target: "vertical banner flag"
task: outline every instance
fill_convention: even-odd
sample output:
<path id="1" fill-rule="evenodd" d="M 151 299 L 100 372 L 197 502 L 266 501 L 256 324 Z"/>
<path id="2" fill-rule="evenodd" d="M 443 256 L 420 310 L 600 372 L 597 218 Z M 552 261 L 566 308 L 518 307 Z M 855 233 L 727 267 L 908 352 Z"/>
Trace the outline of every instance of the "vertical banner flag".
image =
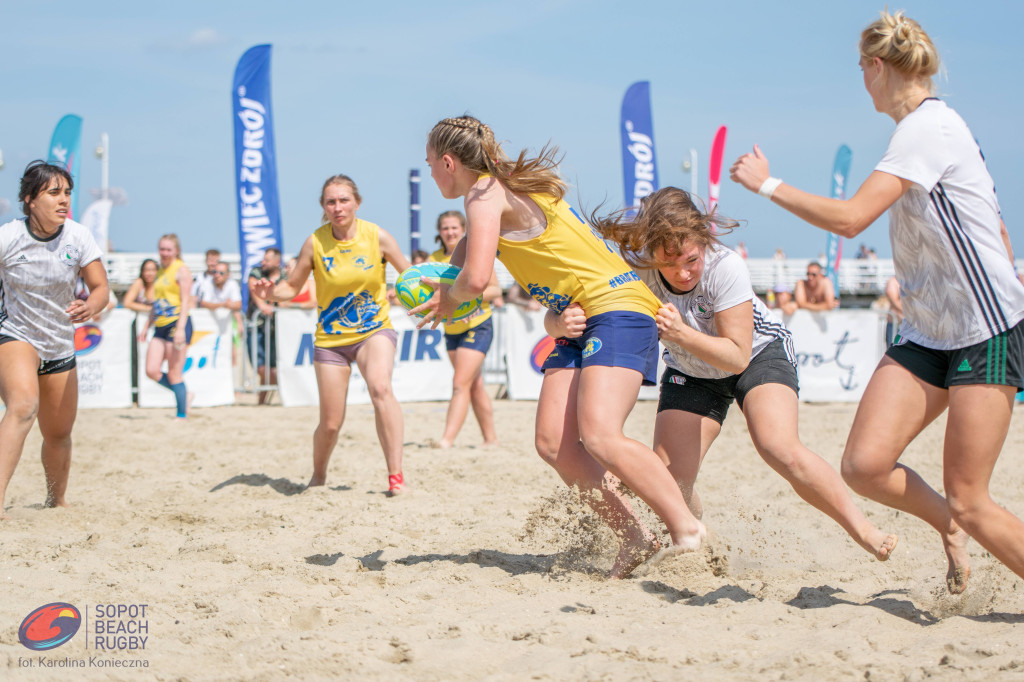
<path id="1" fill-rule="evenodd" d="M 420 174 L 418 169 L 411 169 L 409 175 L 410 203 L 410 258 L 414 251 L 419 249 L 420 230 L 419 226 L 420 210 L 419 192 L 420 184 Z"/>
<path id="2" fill-rule="evenodd" d="M 273 247 L 283 250 L 276 172 L 276 161 L 271 112 L 270 68 L 271 45 L 255 45 L 242 55 L 235 70 L 232 89 L 237 196 L 240 247 L 241 277 L 244 284 L 251 268 L 260 262 L 266 249 Z M 248 306 L 248 287 L 242 286 L 243 310 Z"/>
<path id="3" fill-rule="evenodd" d="M 627 207 L 639 207 L 642 199 L 658 189 L 658 182 L 650 101 L 650 86 L 648 81 L 641 81 L 632 84 L 627 90 L 622 101 L 620 130 L 621 134 L 624 183 L 624 199 Z"/>
<path id="4" fill-rule="evenodd" d="M 79 221 L 89 229 L 101 251 L 107 254 L 109 243 L 109 220 L 113 204 L 111 199 L 98 199 L 90 204 L 83 213 Z"/>
<path id="5" fill-rule="evenodd" d="M 713 214 L 714 210 L 718 203 L 721 183 L 721 172 L 724 154 L 727 130 L 726 126 L 720 126 L 714 137 L 709 159 L 709 172 L 708 213 Z M 713 234 L 717 232 L 716 224 L 712 223 L 711 230 Z"/>
<path id="6" fill-rule="evenodd" d="M 75 188 L 72 193 L 70 212 L 67 218 L 78 219 L 77 200 L 79 195 L 80 145 L 82 118 L 76 115 L 70 114 L 60 119 L 55 129 L 51 139 L 47 162 L 64 168 L 71 176 Z"/>
<path id="7" fill-rule="evenodd" d="M 845 199 L 845 186 L 851 163 L 852 153 L 849 147 L 844 144 L 839 147 L 835 158 L 831 182 L 831 197 L 835 199 Z M 839 297 L 839 287 L 838 276 L 842 250 L 841 238 L 837 234 L 829 233 L 827 237 L 826 252 L 826 275 L 832 282 L 835 294 Z"/>

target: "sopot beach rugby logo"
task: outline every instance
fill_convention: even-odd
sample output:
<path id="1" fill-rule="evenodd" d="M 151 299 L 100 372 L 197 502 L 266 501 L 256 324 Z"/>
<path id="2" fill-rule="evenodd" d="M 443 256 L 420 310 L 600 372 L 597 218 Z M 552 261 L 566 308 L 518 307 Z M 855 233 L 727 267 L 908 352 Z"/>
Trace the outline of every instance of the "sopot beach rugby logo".
<path id="1" fill-rule="evenodd" d="M 75 636 L 82 624 L 82 616 L 78 609 L 69 603 L 56 602 L 39 607 L 26 616 L 18 631 L 19 642 L 27 648 L 34 651 L 47 651 L 63 645 Z"/>

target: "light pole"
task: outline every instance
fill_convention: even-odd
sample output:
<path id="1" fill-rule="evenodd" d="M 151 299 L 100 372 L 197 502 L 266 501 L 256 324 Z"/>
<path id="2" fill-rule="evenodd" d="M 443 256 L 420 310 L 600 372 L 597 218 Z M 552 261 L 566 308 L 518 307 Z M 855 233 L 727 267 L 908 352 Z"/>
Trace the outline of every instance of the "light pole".
<path id="1" fill-rule="evenodd" d="M 691 196 L 697 196 L 697 192 L 699 176 L 698 167 L 698 158 L 696 149 L 691 148 L 689 151 L 690 160 L 684 160 L 681 167 L 684 172 L 691 174 Z"/>
<path id="2" fill-rule="evenodd" d="M 101 199 L 107 199 L 109 191 L 109 137 L 107 133 L 102 133 L 100 143 L 95 150 L 95 155 L 101 162 Z"/>

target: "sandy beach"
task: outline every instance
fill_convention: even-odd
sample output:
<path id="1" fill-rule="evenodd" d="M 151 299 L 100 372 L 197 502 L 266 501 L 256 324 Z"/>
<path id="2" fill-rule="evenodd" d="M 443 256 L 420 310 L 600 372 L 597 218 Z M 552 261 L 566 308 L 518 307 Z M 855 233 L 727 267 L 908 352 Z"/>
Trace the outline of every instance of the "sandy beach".
<path id="1" fill-rule="evenodd" d="M 801 501 L 757 456 L 735 407 L 698 480 L 711 537 L 705 548 L 617 582 L 602 578 L 613 557 L 611 539 L 533 451 L 533 402 L 495 401 L 501 446 L 483 449 L 474 421 L 468 421 L 455 448 L 443 452 L 427 445 L 442 432 L 445 403 L 406 403 L 405 472 L 413 491 L 396 499 L 386 497 L 386 474 L 369 406 L 351 406 L 325 487 L 306 492 L 316 408 L 238 406 L 197 410 L 187 423 L 174 422 L 168 410 L 82 410 L 78 416 L 68 509 L 45 510 L 38 430 L 34 428 L 7 494 L 9 520 L 0 524 L 0 666 L 3 679 L 312 680 L 345 679 L 419 680 L 942 679 L 991 680 L 1024 678 L 1024 583 L 972 542 L 973 575 L 966 593 L 954 598 L 945 592 L 945 559 L 937 534 L 918 520 L 857 498 L 874 524 L 901 537 L 893 559 L 881 564 L 857 547 L 836 524 Z M 40 655 L 18 643 L 18 626 L 33 609 L 52 602 L 73 603 L 83 614 L 81 629 L 69 643 Z M 805 443 L 837 467 L 856 405 L 803 404 L 800 430 Z M 1024 515 L 1024 417 L 1017 415 L 993 478 L 993 497 L 1019 515 Z M 938 420 L 903 456 L 933 485 L 940 486 L 943 419 Z M 627 423 L 627 434 L 650 443 L 656 405 L 640 402 Z M 146 647 L 122 651 L 96 627 L 133 629 Z M 136 618 L 99 619 L 110 605 L 136 606 Z"/>

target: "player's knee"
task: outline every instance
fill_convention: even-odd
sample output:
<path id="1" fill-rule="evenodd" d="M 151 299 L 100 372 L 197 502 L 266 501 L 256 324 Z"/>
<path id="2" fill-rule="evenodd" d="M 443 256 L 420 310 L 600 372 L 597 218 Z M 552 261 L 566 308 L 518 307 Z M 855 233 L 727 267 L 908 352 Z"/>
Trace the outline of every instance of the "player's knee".
<path id="1" fill-rule="evenodd" d="M 371 399 L 374 403 L 382 402 L 388 399 L 392 396 L 392 389 L 390 381 L 375 381 L 367 384 L 368 391 Z"/>
<path id="2" fill-rule="evenodd" d="M 561 439 L 553 434 L 548 434 L 538 431 L 535 436 L 535 447 L 539 456 L 547 463 L 553 466 L 557 460 L 560 441 Z"/>
<path id="3" fill-rule="evenodd" d="M 859 494 L 865 495 L 874 488 L 877 481 L 882 473 L 878 469 L 862 459 L 847 453 L 842 460 L 840 470 L 841 475 L 845 483 L 852 489 Z"/>
<path id="4" fill-rule="evenodd" d="M 38 396 L 27 396 L 25 397 L 11 397 L 6 405 L 6 415 L 22 425 L 30 425 L 37 416 L 39 405 L 39 401 Z"/>
<path id="5" fill-rule="evenodd" d="M 971 534 L 980 517 L 984 516 L 986 508 L 991 504 L 991 499 L 987 494 L 981 495 L 959 490 L 955 485 L 950 485 L 947 481 L 946 488 L 946 499 L 953 520 Z"/>

